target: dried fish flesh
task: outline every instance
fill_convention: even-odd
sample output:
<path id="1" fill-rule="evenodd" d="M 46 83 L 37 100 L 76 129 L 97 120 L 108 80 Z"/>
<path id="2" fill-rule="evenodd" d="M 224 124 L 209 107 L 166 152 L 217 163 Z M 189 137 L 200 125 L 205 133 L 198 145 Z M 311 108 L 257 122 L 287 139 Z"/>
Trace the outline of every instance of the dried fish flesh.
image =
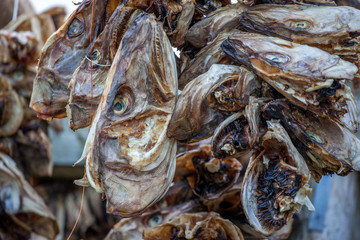
<path id="1" fill-rule="evenodd" d="M 250 225 L 257 231 L 263 235 L 268 236 L 285 226 L 291 220 L 294 213 L 300 211 L 304 203 L 311 209 L 314 208 L 307 196 L 311 191 L 308 184 L 310 177 L 310 173 L 304 159 L 296 149 L 292 143 L 287 133 L 280 123 L 275 121 L 268 121 L 268 130 L 264 136 L 262 144 L 263 149 L 253 155 L 244 177 L 242 189 L 242 202 L 243 208 Z"/>
<path id="2" fill-rule="evenodd" d="M 166 131 L 174 108 L 177 88 L 177 80 L 175 58 L 169 41 L 161 25 L 156 21 L 155 16 L 144 13 L 136 18 L 123 37 L 108 76 L 102 97 L 89 133 L 83 155 L 86 159 L 87 181 L 99 192 L 104 192 L 107 199 L 107 212 L 127 216 L 139 214 L 162 197 L 170 186 L 175 169 L 176 142 L 166 137 Z"/>
<path id="3" fill-rule="evenodd" d="M 110 69 L 112 63 L 121 40 L 129 25 L 142 11 L 134 8 L 119 6 L 113 13 L 113 14 L 107 23 L 104 29 L 95 42 L 88 56 L 83 59 L 79 66 L 75 71 L 70 81 L 69 86 L 71 90 L 69 102 L 67 106 L 67 116 L 69 120 L 69 126 L 74 130 L 88 126 L 90 117 L 91 105 L 94 112 L 97 108 L 104 88 L 106 78 Z"/>

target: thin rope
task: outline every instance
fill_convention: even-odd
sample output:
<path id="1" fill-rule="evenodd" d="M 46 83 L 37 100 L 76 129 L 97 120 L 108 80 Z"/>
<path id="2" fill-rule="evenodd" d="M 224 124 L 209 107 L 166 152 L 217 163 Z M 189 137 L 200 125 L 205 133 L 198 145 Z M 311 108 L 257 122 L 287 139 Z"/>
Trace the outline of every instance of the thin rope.
<path id="1" fill-rule="evenodd" d="M 96 65 L 102 67 L 111 67 L 111 65 L 104 65 L 93 62 L 88 56 L 85 56 L 86 59 L 92 63 L 90 64 Z M 92 67 L 91 65 L 91 69 L 92 71 Z"/>
<path id="2" fill-rule="evenodd" d="M 84 168 L 83 181 L 82 194 L 80 207 L 78 216 L 76 221 L 71 232 L 68 237 L 67 240 L 69 240 L 75 230 L 80 218 L 83 206 L 85 190 L 85 186 L 86 166 L 86 162 L 85 161 Z M 93 75 L 93 62 L 91 61 L 90 60 L 91 64 L 91 102 L 90 111 L 89 124 L 89 128 L 88 133 L 90 132 L 91 118 L 92 114 L 93 98 L 93 83 L 92 79 Z M 91 16 L 90 35 L 90 49 L 92 46 L 92 34 L 93 22 L 94 12 L 95 0 L 93 0 Z M 84 160 L 86 161 L 88 159 Z"/>
<path id="3" fill-rule="evenodd" d="M 18 15 L 19 0 L 15 0 L 14 2 L 14 6 L 13 11 L 12 21 L 16 20 L 16 19 Z"/>

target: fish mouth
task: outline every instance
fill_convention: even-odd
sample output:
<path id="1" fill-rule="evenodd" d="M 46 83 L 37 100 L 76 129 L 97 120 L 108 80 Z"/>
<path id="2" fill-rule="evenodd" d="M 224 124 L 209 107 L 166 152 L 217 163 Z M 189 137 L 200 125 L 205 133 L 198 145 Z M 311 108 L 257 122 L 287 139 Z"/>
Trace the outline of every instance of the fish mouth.
<path id="1" fill-rule="evenodd" d="M 69 91 L 61 85 L 58 82 L 54 72 L 46 69 L 41 69 L 37 75 L 34 81 L 32 94 L 30 102 L 30 106 L 36 113 L 38 117 L 45 120 L 49 120 L 53 118 L 62 118 L 66 117 L 66 111 L 65 107 L 68 101 L 69 95 Z"/>

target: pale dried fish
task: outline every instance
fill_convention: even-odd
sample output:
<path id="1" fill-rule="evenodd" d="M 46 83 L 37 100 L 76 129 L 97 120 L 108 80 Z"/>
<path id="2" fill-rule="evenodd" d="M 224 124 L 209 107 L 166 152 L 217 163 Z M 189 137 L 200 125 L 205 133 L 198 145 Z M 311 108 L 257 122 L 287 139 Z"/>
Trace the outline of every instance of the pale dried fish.
<path id="1" fill-rule="evenodd" d="M 125 34 L 121 42 L 109 73 L 101 100 L 92 124 L 83 155 L 86 159 L 87 181 L 99 192 L 103 192 L 107 199 L 107 212 L 126 216 L 130 216 L 138 214 L 157 201 L 165 194 L 171 183 L 175 169 L 176 142 L 166 137 L 166 131 L 174 108 L 177 88 L 177 79 L 174 55 L 169 41 L 161 25 L 156 21 L 155 16 L 144 13 L 136 18 Z"/>

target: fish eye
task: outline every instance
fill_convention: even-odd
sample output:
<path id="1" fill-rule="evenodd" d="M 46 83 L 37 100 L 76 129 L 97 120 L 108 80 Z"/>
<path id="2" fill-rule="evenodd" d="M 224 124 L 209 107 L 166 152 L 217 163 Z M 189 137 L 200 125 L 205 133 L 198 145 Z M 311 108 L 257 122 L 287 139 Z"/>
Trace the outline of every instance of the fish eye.
<path id="1" fill-rule="evenodd" d="M 161 224 L 163 219 L 162 220 L 162 216 L 159 212 L 158 214 L 156 214 L 150 217 L 147 223 L 148 223 L 148 226 L 151 227 L 156 226 Z"/>
<path id="2" fill-rule="evenodd" d="M 23 80 L 25 75 L 24 74 L 22 71 L 16 71 L 12 73 L 12 78 L 16 81 L 21 81 Z"/>
<path id="3" fill-rule="evenodd" d="M 94 63 L 98 63 L 100 61 L 101 57 L 101 56 L 100 52 L 96 49 L 91 53 L 91 59 Z"/>
<path id="4" fill-rule="evenodd" d="M 129 105 L 129 97 L 128 99 L 127 95 L 120 94 L 118 95 L 117 95 L 113 104 L 113 108 L 114 112 L 116 115 L 120 115 L 124 113 L 128 109 Z"/>
<path id="5" fill-rule="evenodd" d="M 291 27 L 295 29 L 306 29 L 310 27 L 310 26 L 309 22 L 305 21 L 297 21 L 295 22 L 291 22 Z"/>
<path id="6" fill-rule="evenodd" d="M 282 54 L 276 53 L 266 53 L 268 54 L 264 54 L 266 55 L 264 56 L 266 60 L 272 63 L 282 64 L 280 63 L 286 63 L 290 61 L 290 58 L 287 56 Z"/>
<path id="7" fill-rule="evenodd" d="M 74 18 L 70 24 L 67 30 L 67 33 L 70 38 L 76 37 L 80 35 L 84 32 L 84 26 L 83 22 L 78 19 L 79 18 Z"/>

